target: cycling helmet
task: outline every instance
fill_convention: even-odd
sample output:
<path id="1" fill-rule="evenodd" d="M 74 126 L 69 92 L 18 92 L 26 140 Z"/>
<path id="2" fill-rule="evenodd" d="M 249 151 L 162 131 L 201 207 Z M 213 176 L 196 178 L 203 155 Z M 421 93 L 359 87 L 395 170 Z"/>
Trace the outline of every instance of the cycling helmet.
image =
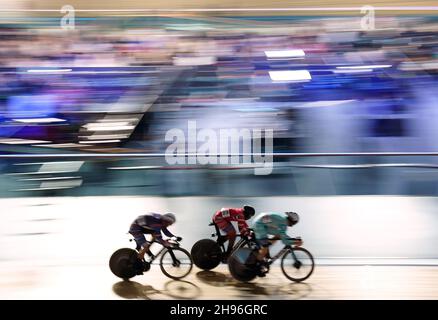
<path id="1" fill-rule="evenodd" d="M 247 220 L 251 218 L 255 213 L 255 209 L 253 207 L 249 206 L 245 206 L 243 207 L 245 220 Z"/>
<path id="2" fill-rule="evenodd" d="M 287 217 L 287 218 L 290 223 L 291 227 L 292 226 L 299 222 L 299 217 L 297 213 L 293 212 L 287 212 L 285 213 Z"/>
<path id="3" fill-rule="evenodd" d="M 174 214 L 172 213 L 167 213 L 162 216 L 162 220 L 165 220 L 163 221 L 170 223 L 168 224 L 172 224 L 176 222 L 176 218 Z"/>

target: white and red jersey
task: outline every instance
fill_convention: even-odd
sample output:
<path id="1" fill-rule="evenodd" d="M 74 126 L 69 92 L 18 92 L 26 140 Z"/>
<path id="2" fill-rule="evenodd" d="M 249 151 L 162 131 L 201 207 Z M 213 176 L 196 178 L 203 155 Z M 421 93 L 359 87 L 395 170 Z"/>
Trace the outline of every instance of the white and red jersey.
<path id="1" fill-rule="evenodd" d="M 229 222 L 236 221 L 238 225 L 239 230 L 241 234 L 246 234 L 248 231 L 248 225 L 246 222 L 244 214 L 244 209 L 242 208 L 222 208 L 222 209 L 216 212 L 213 217 L 213 222 L 218 223 L 225 221 Z"/>

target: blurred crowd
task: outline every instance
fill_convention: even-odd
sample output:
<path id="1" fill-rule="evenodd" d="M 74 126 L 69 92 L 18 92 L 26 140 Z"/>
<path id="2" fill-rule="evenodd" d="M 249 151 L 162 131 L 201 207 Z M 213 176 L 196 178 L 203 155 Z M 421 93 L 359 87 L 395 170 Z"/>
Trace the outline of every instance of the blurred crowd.
<path id="1" fill-rule="evenodd" d="M 167 131 L 176 128 L 186 131 L 188 121 L 196 121 L 197 129 L 253 129 L 262 128 L 274 130 L 274 152 L 438 151 L 438 131 L 434 119 L 437 114 L 438 22 L 434 16 L 376 17 L 375 30 L 362 30 L 359 17 L 262 17 L 231 18 L 211 17 L 198 18 L 143 17 L 115 23 L 90 19 L 76 24 L 75 30 L 65 30 L 53 24 L 47 26 L 3 25 L 0 32 L 0 153 L 65 152 L 164 152 L 170 143 L 164 140 Z"/>
<path id="2" fill-rule="evenodd" d="M 408 120 L 416 117 L 412 105 L 426 105 L 434 100 L 434 91 L 425 99 L 423 89 L 435 87 L 438 64 L 438 24 L 432 17 L 412 18 L 377 18 L 375 30 L 362 30 L 359 18 L 277 19 L 276 23 L 247 19 L 213 19 L 208 23 L 189 20 L 152 18 L 153 24 L 125 26 L 91 23 L 80 25 L 74 30 L 64 30 L 58 27 L 44 28 L 2 28 L 0 42 L 1 136 L 5 139 L 28 139 L 46 144 L 71 143 L 71 147 L 87 148 L 132 147 L 148 150 L 165 150 L 164 135 L 171 128 L 185 128 L 187 120 L 197 120 L 199 128 L 274 128 L 277 150 L 289 151 L 318 149 L 314 127 L 325 128 L 325 121 L 334 123 L 346 118 L 352 121 L 367 120 L 363 130 L 356 134 L 363 137 L 395 137 L 412 136 L 415 129 Z M 337 110 L 346 104 L 350 106 L 347 111 L 330 115 L 325 109 Z M 313 114 L 317 108 L 320 124 L 312 124 Z M 301 78 L 299 72 L 305 72 L 307 77 Z"/>

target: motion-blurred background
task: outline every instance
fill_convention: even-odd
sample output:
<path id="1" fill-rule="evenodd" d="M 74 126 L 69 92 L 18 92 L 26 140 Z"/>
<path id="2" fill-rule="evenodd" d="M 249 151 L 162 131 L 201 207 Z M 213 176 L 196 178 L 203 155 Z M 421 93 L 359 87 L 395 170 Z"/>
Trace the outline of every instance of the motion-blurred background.
<path id="1" fill-rule="evenodd" d="M 398 2 L 379 3 L 393 8 L 375 12 L 374 30 L 363 30 L 359 1 L 347 9 L 334 2 L 304 3 L 289 9 L 282 1 L 270 6 L 260 3 L 241 3 L 239 7 L 227 2 L 216 3 L 178 2 L 148 4 L 149 12 L 141 1 L 117 3 L 74 1 L 68 4 L 75 8 L 73 27 L 62 27 L 62 1 L 15 1 L 3 5 L 1 28 L 0 91 L 0 152 L 6 154 L 113 153 L 164 153 L 169 143 L 164 140 L 167 130 L 174 128 L 187 129 L 187 120 L 196 121 L 198 129 L 245 128 L 274 128 L 274 153 L 345 152 L 387 152 L 438 151 L 436 123 L 437 20 L 433 2 L 408 3 L 411 9 Z M 0 195 L 6 197 L 38 195 L 118 195 L 122 194 L 179 196 L 184 195 L 227 195 L 231 196 L 384 194 L 436 195 L 434 157 L 276 157 L 274 171 L 269 177 L 255 177 L 251 168 L 236 168 L 229 170 L 213 166 L 168 167 L 163 158 L 111 158 L 103 160 L 89 159 L 44 163 L 13 158 L 1 161 Z M 277 71 L 305 70 L 311 79 L 288 78 L 278 81 L 271 77 Z M 207 9 L 203 11 L 186 11 L 192 8 Z M 223 11 L 209 10 L 227 7 Z M 250 11 L 260 7 L 266 10 Z"/>

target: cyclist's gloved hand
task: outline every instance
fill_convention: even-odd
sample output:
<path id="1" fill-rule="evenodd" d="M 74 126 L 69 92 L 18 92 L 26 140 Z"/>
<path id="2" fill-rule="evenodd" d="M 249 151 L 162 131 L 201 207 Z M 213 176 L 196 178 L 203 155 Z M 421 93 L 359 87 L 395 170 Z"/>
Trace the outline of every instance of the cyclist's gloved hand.
<path id="1" fill-rule="evenodd" d="M 171 243 L 169 241 L 165 240 L 163 240 L 162 245 L 167 248 L 171 246 Z"/>
<path id="2" fill-rule="evenodd" d="M 301 238 L 295 238 L 294 242 L 294 246 L 297 247 L 302 246 L 303 244 L 303 242 Z"/>
<path id="3" fill-rule="evenodd" d="M 182 237 L 176 237 L 176 241 L 179 241 L 177 242 L 182 241 Z"/>

